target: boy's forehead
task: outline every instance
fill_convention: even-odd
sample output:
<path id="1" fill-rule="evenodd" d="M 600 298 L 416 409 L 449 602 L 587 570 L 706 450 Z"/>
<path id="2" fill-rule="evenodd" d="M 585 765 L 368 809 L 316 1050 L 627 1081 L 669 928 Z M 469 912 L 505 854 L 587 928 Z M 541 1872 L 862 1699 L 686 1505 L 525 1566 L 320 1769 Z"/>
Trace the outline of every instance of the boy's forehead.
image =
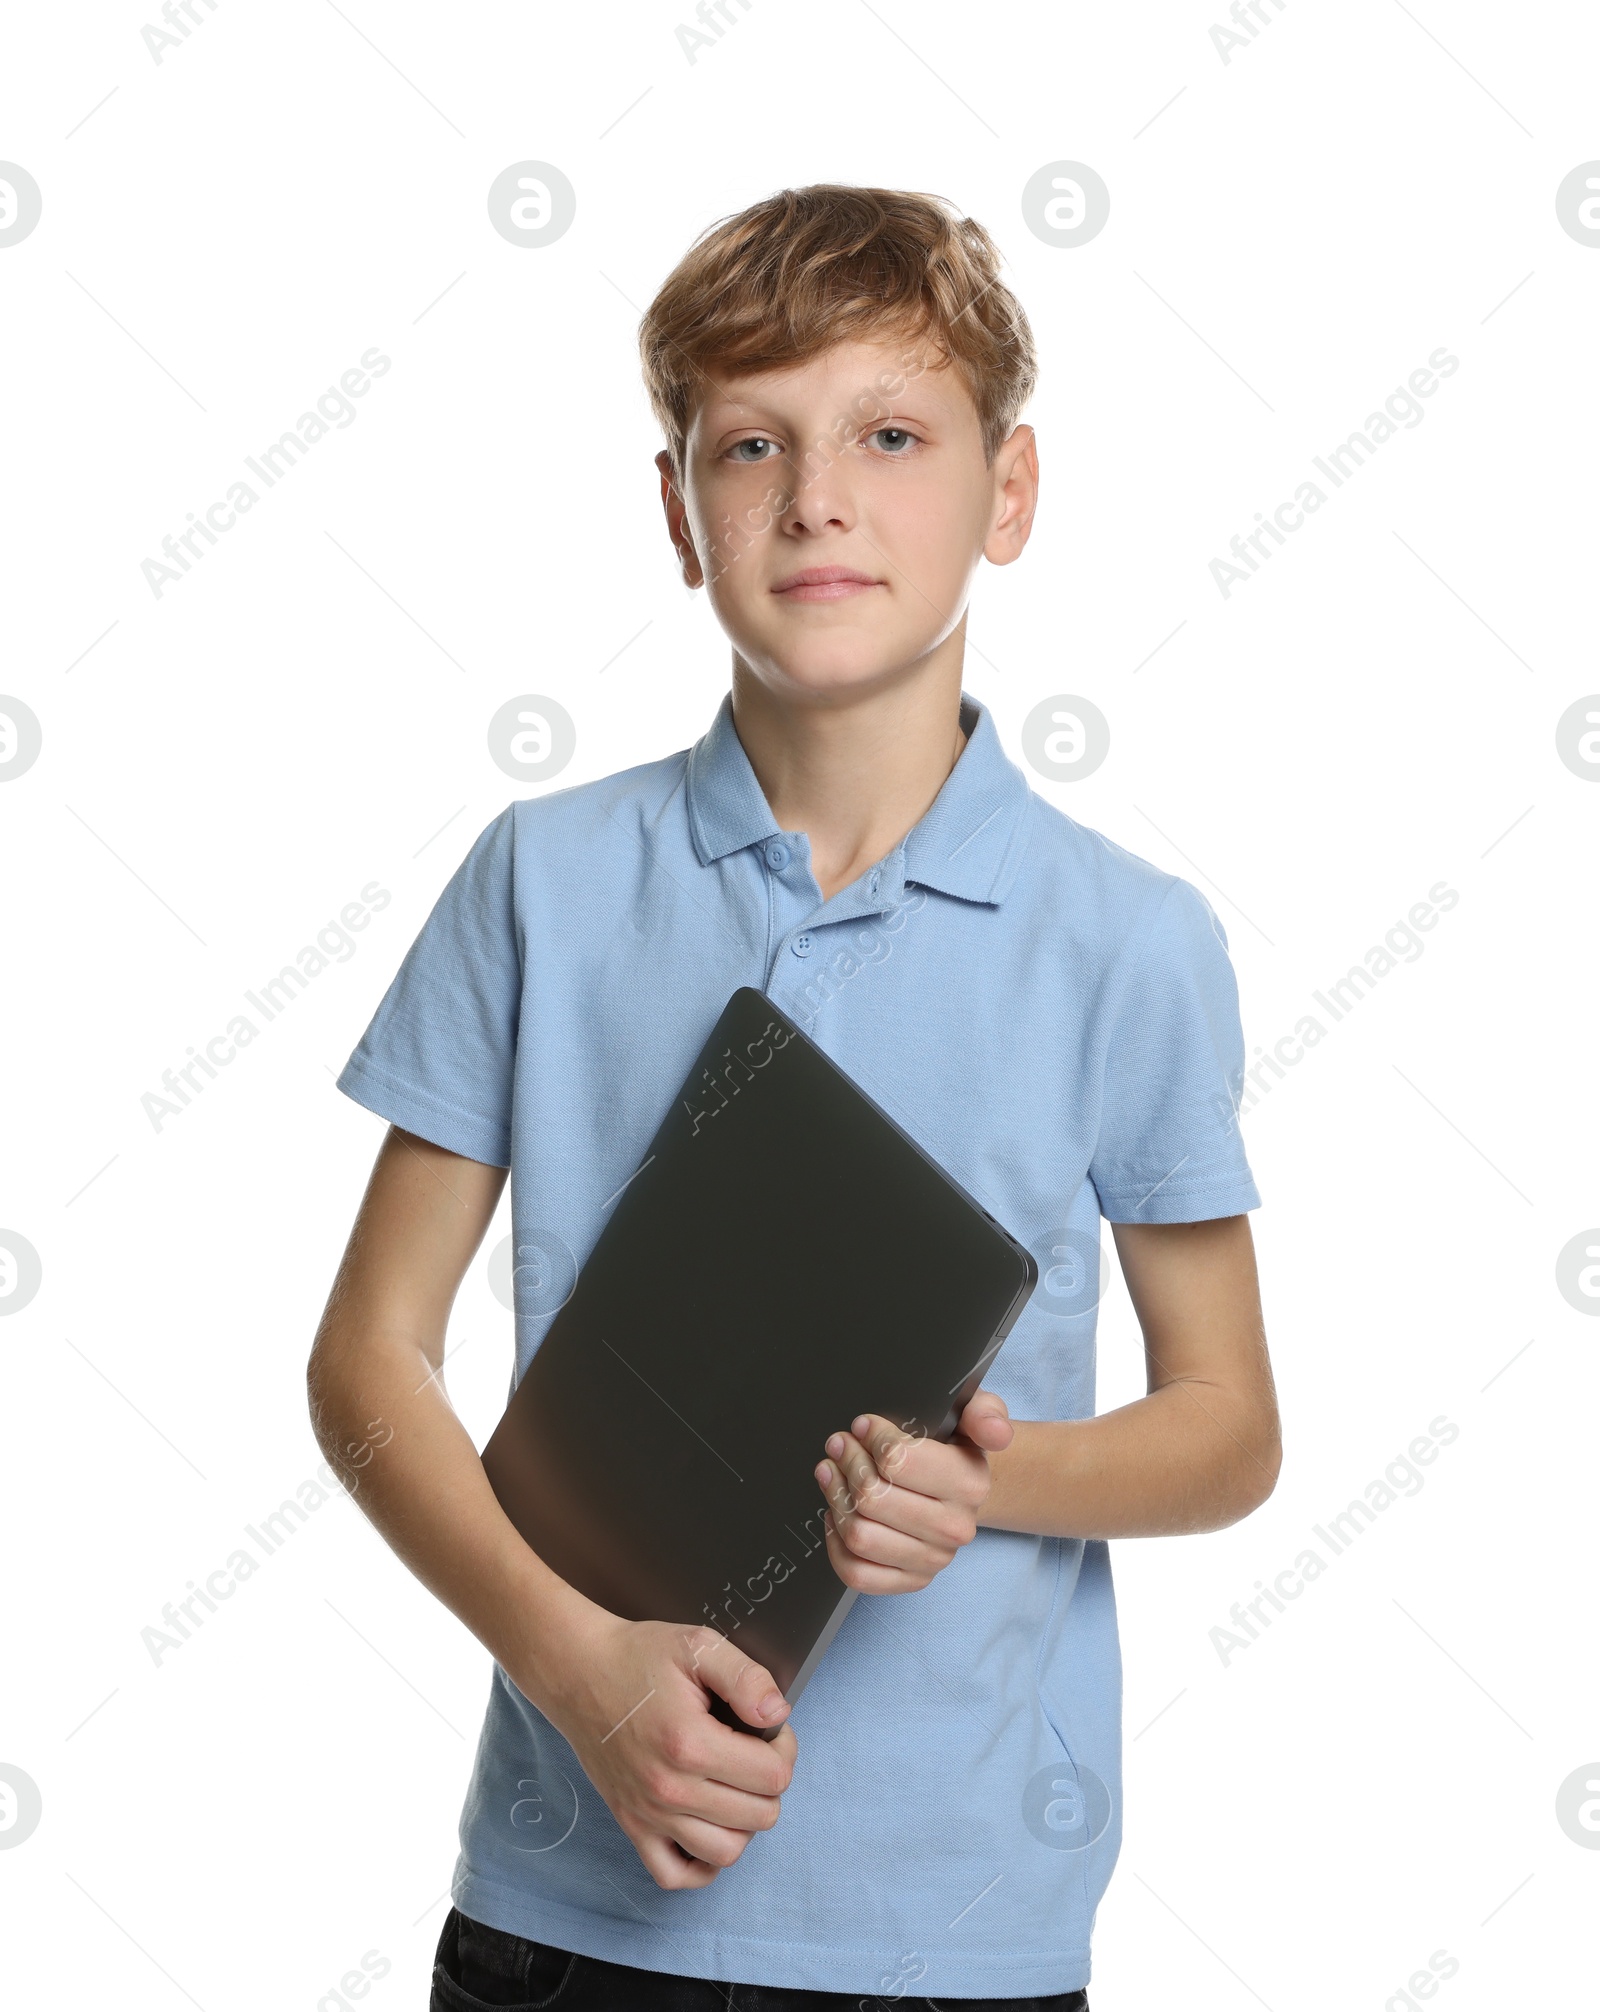
<path id="1" fill-rule="evenodd" d="M 841 340 L 802 362 L 752 371 L 707 364 L 700 394 L 692 406 L 689 430 L 737 423 L 751 411 L 777 407 L 803 410 L 825 406 L 830 413 L 851 411 L 863 397 L 884 405 L 915 396 L 931 408 L 948 410 L 971 400 L 961 373 L 949 367 L 950 361 L 927 336 L 908 335 Z"/>

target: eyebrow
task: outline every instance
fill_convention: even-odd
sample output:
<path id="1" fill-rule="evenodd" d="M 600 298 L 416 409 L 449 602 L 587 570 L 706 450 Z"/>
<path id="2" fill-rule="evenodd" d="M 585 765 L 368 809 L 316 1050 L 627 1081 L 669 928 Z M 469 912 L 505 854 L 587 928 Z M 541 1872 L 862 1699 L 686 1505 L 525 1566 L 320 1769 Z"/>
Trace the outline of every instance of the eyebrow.
<path id="1" fill-rule="evenodd" d="M 839 419 L 849 419 L 864 425 L 869 419 L 874 428 L 893 423 L 930 427 L 936 422 L 933 414 L 924 416 L 899 405 L 893 399 L 885 398 L 883 410 L 873 414 L 856 414 L 840 413 L 823 430 L 831 434 Z M 702 414 L 702 425 L 704 433 L 718 437 L 724 433 L 770 424 L 773 431 L 791 431 L 795 430 L 774 419 L 764 422 L 761 418 L 733 419 L 720 426 L 706 426 Z"/>

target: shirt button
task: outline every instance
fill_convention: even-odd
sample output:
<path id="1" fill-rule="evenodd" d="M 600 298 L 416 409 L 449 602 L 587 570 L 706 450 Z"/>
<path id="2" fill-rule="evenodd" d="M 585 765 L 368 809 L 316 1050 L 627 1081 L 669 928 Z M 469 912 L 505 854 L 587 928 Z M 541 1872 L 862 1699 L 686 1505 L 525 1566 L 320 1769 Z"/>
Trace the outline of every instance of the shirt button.
<path id="1" fill-rule="evenodd" d="M 782 843 L 774 842 L 766 848 L 765 857 L 768 864 L 774 871 L 780 871 L 788 864 L 789 854 L 787 849 Z"/>
<path id="2" fill-rule="evenodd" d="M 809 934 L 802 934 L 793 939 L 791 947 L 794 954 L 802 958 L 809 955 L 813 946 L 813 937 Z"/>

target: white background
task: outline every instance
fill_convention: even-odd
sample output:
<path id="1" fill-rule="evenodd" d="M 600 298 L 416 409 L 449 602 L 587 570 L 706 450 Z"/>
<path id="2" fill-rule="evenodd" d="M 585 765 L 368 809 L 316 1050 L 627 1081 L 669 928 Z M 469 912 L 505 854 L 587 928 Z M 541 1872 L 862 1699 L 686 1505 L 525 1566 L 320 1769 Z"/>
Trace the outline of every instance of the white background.
<path id="1" fill-rule="evenodd" d="M 560 788 L 689 745 L 728 684 L 727 644 L 670 563 L 634 339 L 639 310 L 704 226 L 783 185 L 836 179 L 941 192 L 995 232 L 1040 346 L 1041 509 L 1023 562 L 979 576 L 966 678 L 1019 760 L 1021 720 L 1053 694 L 1089 697 L 1111 721 L 1110 758 L 1077 784 L 1032 778 L 1046 799 L 1206 891 L 1230 934 L 1249 1045 L 1271 1046 L 1441 878 L 1460 903 L 1242 1122 L 1265 1204 L 1254 1220 L 1288 1456 L 1268 1505 L 1222 1534 L 1114 1545 L 1126 1662 L 1127 1842 L 1096 1926 L 1094 2012 L 1380 2012 L 1436 1950 L 1457 1959 L 1442 2006 L 1600 2005 L 1588 1935 L 1600 1862 L 1557 1824 L 1557 1788 L 1597 1758 L 1592 1514 L 1598 1326 L 1556 1291 L 1557 1252 L 1600 1219 L 1594 1174 L 1595 787 L 1557 759 L 1556 720 L 1600 683 L 1592 630 L 1597 249 L 1559 228 L 1556 186 L 1600 150 L 1591 10 L 1290 0 L 1225 64 L 1206 4 L 968 9 L 758 0 L 692 65 L 674 35 L 688 1 L 571 8 L 220 4 L 156 64 L 132 8 L 17 9 L 0 86 L 0 150 L 43 189 L 39 228 L 0 255 L 6 641 L 0 687 L 40 717 L 41 759 L 0 791 L 9 964 L 0 1225 L 40 1251 L 41 1290 L 0 1326 L 6 1617 L 0 1759 L 39 1784 L 41 1825 L 0 1861 L 6 1973 L 20 2003 L 313 2010 L 369 1949 L 390 1960 L 370 2003 L 421 2006 L 491 1663 L 345 1500 L 332 1500 L 158 1668 L 140 1634 L 317 1468 L 302 1367 L 382 1127 L 332 1086 L 401 956 L 472 837 L 521 788 L 488 758 L 487 720 L 519 693 L 558 698 L 579 730 Z M 139 570 L 372 345 L 393 365 L 330 436 L 158 599 Z M 372 879 L 394 895 L 356 945 L 159 1131 L 140 1103 Z M 1207 569 L 1442 344 L 1461 367 L 1257 574 L 1224 599 Z M 1460 1437 L 1270 1629 L 1224 1665 L 1210 1634 L 1440 1415 Z M 486 1282 L 504 1204 L 452 1320 L 450 1391 L 480 1446 L 505 1400 L 513 1322 Z M 547 248 L 512 247 L 488 226 L 489 182 L 524 159 L 556 162 L 578 191 L 575 225 Z M 1090 163 L 1111 188 L 1110 224 L 1078 249 L 1040 242 L 1019 207 L 1028 177 L 1062 158 Z M 1143 1390 L 1137 1330 L 1118 1279 L 1102 1313 L 1102 1408 Z"/>

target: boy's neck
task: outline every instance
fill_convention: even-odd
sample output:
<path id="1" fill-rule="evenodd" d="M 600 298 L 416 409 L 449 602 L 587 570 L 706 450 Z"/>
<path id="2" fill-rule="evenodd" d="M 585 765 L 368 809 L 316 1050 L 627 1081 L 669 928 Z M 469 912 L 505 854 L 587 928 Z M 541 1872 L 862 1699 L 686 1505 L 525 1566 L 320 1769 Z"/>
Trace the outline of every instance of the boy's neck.
<path id="1" fill-rule="evenodd" d="M 741 743 L 781 830 L 807 834 L 813 874 L 826 901 L 895 849 L 933 803 L 966 743 L 960 726 L 961 662 L 958 656 L 943 666 L 928 661 L 901 683 L 826 704 L 809 697 L 793 701 L 773 693 L 735 657 L 732 687 L 733 720 Z"/>

